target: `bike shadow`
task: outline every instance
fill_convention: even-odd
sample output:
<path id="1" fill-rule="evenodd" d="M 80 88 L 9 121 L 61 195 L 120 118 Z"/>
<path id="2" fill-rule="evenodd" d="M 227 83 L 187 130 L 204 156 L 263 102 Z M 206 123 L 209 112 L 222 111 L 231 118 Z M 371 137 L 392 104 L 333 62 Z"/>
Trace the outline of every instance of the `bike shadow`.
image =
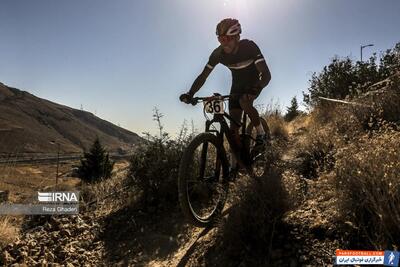
<path id="1" fill-rule="evenodd" d="M 197 241 L 201 240 L 201 238 L 207 235 L 216 225 L 212 225 L 212 226 L 204 228 L 190 246 L 186 251 L 185 253 L 176 266 L 177 267 L 182 267 L 186 266 L 190 259 L 193 254 L 199 246 L 201 244 Z M 226 216 L 230 211 L 232 207 L 227 208 L 229 209 L 224 210 L 224 212 L 222 212 L 222 217 Z"/>
<path id="2" fill-rule="evenodd" d="M 222 213 L 223 220 L 216 226 L 218 232 L 213 235 L 213 242 L 206 248 L 202 247 L 201 238 L 209 233 L 212 228 L 205 228 L 196 240 L 190 247 L 182 258 L 177 266 L 186 266 L 193 257 L 197 257 L 197 249 L 203 250 L 201 258 L 202 265 L 209 266 L 299 266 L 296 259 L 297 256 L 295 248 L 302 247 L 302 241 L 297 239 L 293 236 L 289 235 L 291 226 L 286 223 L 282 220 L 284 214 L 290 207 L 289 199 L 281 183 L 281 169 L 272 167 L 270 171 L 261 180 L 247 180 L 247 182 L 239 183 L 240 181 L 235 182 L 239 188 L 235 193 L 238 200 Z M 282 255 L 282 258 L 286 257 L 288 265 L 281 259 L 279 254 L 282 250 L 286 250 L 286 255 Z M 289 248 L 287 244 L 291 244 Z"/>

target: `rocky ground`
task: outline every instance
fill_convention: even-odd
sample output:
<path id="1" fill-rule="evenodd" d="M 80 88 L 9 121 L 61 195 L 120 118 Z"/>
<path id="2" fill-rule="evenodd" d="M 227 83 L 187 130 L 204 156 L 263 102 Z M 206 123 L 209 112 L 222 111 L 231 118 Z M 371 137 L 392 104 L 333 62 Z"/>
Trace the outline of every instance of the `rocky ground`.
<path id="1" fill-rule="evenodd" d="M 102 257 L 103 249 L 100 241 L 98 237 L 101 230 L 99 223 L 87 215 L 78 215 L 69 216 L 54 216 L 32 217 L 29 223 L 29 228 L 20 239 L 4 248 L 2 256 L 3 265 L 19 266 L 15 264 L 22 263 L 31 266 L 46 266 L 46 264 L 70 266 L 96 266 Z"/>
<path id="2" fill-rule="evenodd" d="M 88 208 L 83 209 L 78 216 L 37 216 L 29 218 L 25 221 L 21 236 L 17 241 L 3 248 L 0 263 L 7 266 L 211 266 L 254 266 L 255 262 L 263 266 L 332 266 L 335 249 L 341 249 L 343 228 L 339 231 L 337 217 L 336 200 L 330 186 L 332 177 L 328 174 L 322 175 L 317 179 L 311 180 L 300 177 L 296 170 L 296 160 L 294 150 L 302 133 L 295 133 L 290 136 L 289 142 L 285 144 L 279 165 L 282 169 L 281 182 L 288 191 L 292 207 L 274 222 L 268 247 L 263 250 L 260 260 L 252 259 L 245 250 L 241 252 L 242 262 L 237 262 L 224 256 L 224 221 L 216 227 L 203 229 L 187 225 L 184 221 L 178 207 L 163 208 L 148 212 L 128 207 L 101 213 L 96 212 Z M 230 199 L 224 213 L 225 222 L 229 217 L 230 209 L 238 199 Z M 241 177 L 231 186 L 232 192 L 249 177 Z"/>

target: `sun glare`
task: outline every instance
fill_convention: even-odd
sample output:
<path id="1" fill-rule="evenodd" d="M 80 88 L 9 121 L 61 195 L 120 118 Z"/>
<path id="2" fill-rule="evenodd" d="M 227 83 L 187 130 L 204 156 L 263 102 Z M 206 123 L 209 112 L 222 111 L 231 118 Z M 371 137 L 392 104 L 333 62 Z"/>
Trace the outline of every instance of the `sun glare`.
<path id="1" fill-rule="evenodd" d="M 223 2 L 222 1 L 224 8 L 224 13 L 229 16 L 233 16 L 242 18 L 242 20 L 245 16 L 247 19 L 248 15 L 248 4 L 249 4 L 247 0 L 222 0 Z"/>

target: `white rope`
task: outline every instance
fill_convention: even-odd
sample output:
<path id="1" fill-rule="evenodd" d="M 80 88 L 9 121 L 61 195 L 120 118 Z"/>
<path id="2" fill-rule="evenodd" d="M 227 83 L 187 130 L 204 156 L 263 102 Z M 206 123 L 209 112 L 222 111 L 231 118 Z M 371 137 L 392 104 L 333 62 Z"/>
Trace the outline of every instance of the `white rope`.
<path id="1" fill-rule="evenodd" d="M 317 97 L 320 99 L 327 101 L 339 103 L 352 105 L 359 106 L 368 107 L 372 107 L 371 105 L 363 104 L 355 102 L 351 102 L 337 99 L 332 99 L 324 97 Z"/>

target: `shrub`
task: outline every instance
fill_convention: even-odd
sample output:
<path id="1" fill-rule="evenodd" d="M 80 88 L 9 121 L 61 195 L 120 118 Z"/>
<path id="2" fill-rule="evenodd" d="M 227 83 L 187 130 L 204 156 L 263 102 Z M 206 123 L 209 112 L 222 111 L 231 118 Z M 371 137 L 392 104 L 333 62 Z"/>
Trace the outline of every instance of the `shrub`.
<path id="1" fill-rule="evenodd" d="M 321 102 L 318 106 L 314 107 L 310 115 L 312 123 L 315 124 L 322 126 L 326 124 L 331 122 L 335 117 L 335 112 L 338 107 L 339 106 L 335 103 L 329 102 L 325 101 L 327 102 Z"/>
<path id="2" fill-rule="evenodd" d="M 335 146 L 333 140 L 335 138 L 333 132 L 329 130 L 321 130 L 311 129 L 303 143 L 299 144 L 299 151 L 296 156 L 300 160 L 300 164 L 298 168 L 299 173 L 306 178 L 317 178 L 321 172 L 328 171 L 332 170 L 335 163 Z"/>
<path id="3" fill-rule="evenodd" d="M 400 234 L 400 182 L 399 178 L 400 168 L 400 133 L 389 130 L 382 131 L 384 132 L 375 133 L 372 137 L 364 136 L 358 142 L 354 142 L 337 153 L 337 162 L 335 168 L 337 178 L 336 182 L 336 186 L 340 194 L 339 198 L 341 205 L 341 212 L 344 220 L 352 222 L 356 229 L 360 229 L 362 242 L 368 241 L 377 249 L 384 249 L 395 245 L 399 246 Z"/>
<path id="4" fill-rule="evenodd" d="M 383 95 L 382 93 L 377 100 L 375 99 L 373 108 L 374 108 L 376 116 L 381 119 L 387 122 L 393 123 L 400 124 L 400 77 L 393 77 L 390 84 L 386 88 Z"/>
<path id="5" fill-rule="evenodd" d="M 94 182 L 111 177 L 114 164 L 115 163 L 109 160 L 109 155 L 102 146 L 99 139 L 100 138 L 96 138 L 89 152 L 84 152 L 84 156 L 80 162 L 80 166 L 78 167 L 78 171 L 79 177 L 83 180 L 87 182 Z"/>
<path id="6" fill-rule="evenodd" d="M 365 134 L 364 129 L 365 123 L 369 121 L 370 114 L 370 110 L 366 108 L 362 107 L 345 106 L 341 106 L 336 108 L 333 112 L 332 119 L 331 121 L 333 126 L 334 131 L 345 140 L 348 141 L 356 139 L 360 135 Z"/>
<path id="7" fill-rule="evenodd" d="M 356 138 L 358 135 L 387 127 L 388 124 L 393 128 L 399 128 L 400 122 L 400 82 L 394 79 L 393 82 L 383 90 L 371 97 L 365 97 L 356 100 L 365 106 L 358 106 L 348 105 L 336 107 L 331 113 L 330 119 L 335 125 L 337 132 L 342 135 L 348 140 Z"/>
<path id="8" fill-rule="evenodd" d="M 181 158 L 184 150 L 188 142 L 194 133 L 188 134 L 186 123 L 183 124 L 180 134 L 175 140 L 170 138 L 168 133 L 163 132 L 163 127 L 161 123 L 162 114 L 155 108 L 153 118 L 157 121 L 160 132 L 159 136 L 157 136 L 146 133 L 147 142 L 139 146 L 130 160 L 130 166 L 128 176 L 133 186 L 141 190 L 143 194 L 142 199 L 146 205 L 152 206 L 160 204 L 161 202 L 168 203 L 177 203 L 177 199 L 178 195 L 176 182 Z"/>
<path id="9" fill-rule="evenodd" d="M 125 207 L 129 207 L 134 206 L 138 199 L 138 192 L 131 188 L 129 180 L 127 176 L 127 168 L 122 168 L 108 179 L 104 179 L 95 183 L 81 183 L 78 188 L 80 192 L 80 203 L 82 204 L 79 209 L 84 212 L 91 209 L 93 204 L 96 208 L 96 214 L 100 215 L 108 214 L 117 210 L 123 209 Z"/>

